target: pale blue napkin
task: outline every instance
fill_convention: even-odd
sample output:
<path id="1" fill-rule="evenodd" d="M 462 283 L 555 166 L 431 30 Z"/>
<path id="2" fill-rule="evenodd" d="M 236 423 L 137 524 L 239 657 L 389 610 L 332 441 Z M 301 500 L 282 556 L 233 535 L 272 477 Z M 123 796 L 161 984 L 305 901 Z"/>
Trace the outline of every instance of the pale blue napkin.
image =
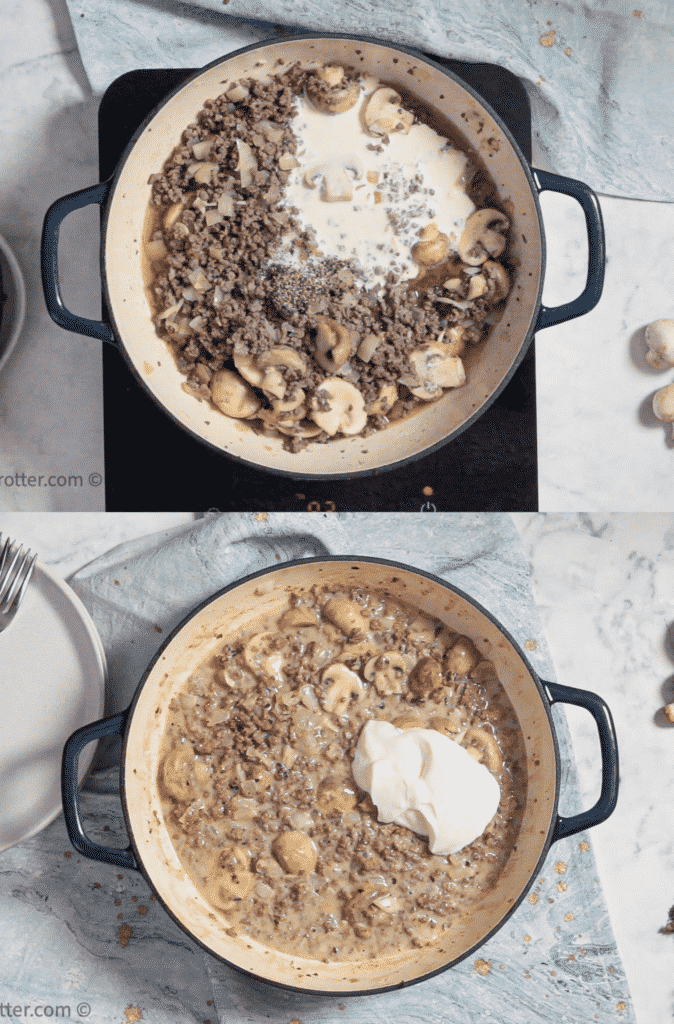
<path id="1" fill-rule="evenodd" d="M 196 0 L 67 0 L 84 66 L 94 91 L 101 92 L 122 73 L 139 68 L 201 67 L 227 53 L 260 40 L 282 36 L 285 31 L 308 30 L 366 35 L 420 49 L 432 55 L 500 65 L 516 74 L 525 85 L 532 105 L 534 142 L 546 168 L 583 181 L 599 193 L 629 198 L 674 201 L 672 142 L 674 135 L 674 5 L 666 0 L 655 0 L 637 10 L 633 0 L 596 0 L 580 3 L 557 3 L 550 0 L 471 0 L 419 0 L 344 0 L 337 4 L 311 0 L 290 4 L 277 0 Z"/>

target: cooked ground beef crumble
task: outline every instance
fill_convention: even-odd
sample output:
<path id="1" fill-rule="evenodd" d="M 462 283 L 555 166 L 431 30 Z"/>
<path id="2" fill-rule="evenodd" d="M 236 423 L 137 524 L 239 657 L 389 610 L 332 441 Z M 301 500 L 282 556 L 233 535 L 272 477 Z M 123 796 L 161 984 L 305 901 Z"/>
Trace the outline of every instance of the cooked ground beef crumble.
<path id="1" fill-rule="evenodd" d="M 189 125 L 161 173 L 152 174 L 152 220 L 146 251 L 152 270 L 150 297 L 156 329 L 172 350 L 186 390 L 232 415 L 248 419 L 255 430 L 285 438 L 285 446 L 294 451 L 339 434 L 367 435 L 442 394 L 447 382 L 430 384 L 422 369 L 448 357 L 458 363 L 465 350 L 486 339 L 490 311 L 504 299 L 510 285 L 507 272 L 488 248 L 473 247 L 471 261 L 451 250 L 414 282 L 403 281 L 390 270 L 382 287 L 363 287 L 360 267 L 351 259 L 322 258 L 311 230 L 301 228 L 296 207 L 284 207 L 284 188 L 297 161 L 298 143 L 290 126 L 299 96 L 336 93 L 316 70 L 295 65 L 263 82 L 246 78 L 203 106 L 196 121 Z M 312 412 L 326 412 L 326 400 L 315 402 L 321 387 L 333 405 L 347 391 L 358 399 L 338 430 Z M 292 232 L 302 265 L 290 267 L 277 257 L 281 240 Z M 358 83 L 356 75 L 342 69 L 341 91 Z M 341 338 L 348 354 L 343 364 L 331 359 Z M 381 182 L 390 201 L 395 203 L 398 181 Z M 407 184 L 408 192 L 426 192 L 414 178 Z M 386 134 L 368 147 L 379 151 L 388 141 Z M 495 226 L 504 233 L 510 222 L 494 209 L 501 222 Z M 258 358 L 269 352 L 265 370 L 259 370 Z M 397 214 L 393 209 L 388 217 L 395 231 Z M 422 109 L 407 115 L 423 122 Z M 322 339 L 324 360 L 315 358 Z M 299 354 L 300 360 L 287 359 L 288 350 Z M 410 356 L 421 351 L 425 358 L 416 362 Z M 286 358 L 273 361 L 280 348 Z"/>

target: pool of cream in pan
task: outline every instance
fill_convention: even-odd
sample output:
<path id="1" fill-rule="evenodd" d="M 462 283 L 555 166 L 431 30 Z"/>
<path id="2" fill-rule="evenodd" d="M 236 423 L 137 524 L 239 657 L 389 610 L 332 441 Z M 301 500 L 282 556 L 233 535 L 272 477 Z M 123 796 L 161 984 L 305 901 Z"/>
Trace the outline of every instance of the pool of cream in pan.
<path id="1" fill-rule="evenodd" d="M 468 157 L 430 126 L 418 121 L 406 131 L 392 131 L 382 138 L 369 133 L 364 119 L 372 96 L 383 84 L 370 76 L 363 77 L 357 102 L 349 110 L 334 114 L 319 111 L 304 95 L 297 96 L 297 113 L 289 125 L 297 141 L 298 168 L 292 168 L 284 191 L 283 206 L 296 209 L 301 228 L 313 230 L 322 258 L 355 259 L 357 285 L 366 288 L 384 285 L 387 272 L 392 270 L 400 281 L 416 278 L 419 268 L 411 253 L 423 229 L 433 222 L 456 249 L 466 220 L 476 207 L 466 192 L 464 178 Z M 338 196 L 340 183 L 349 199 L 327 200 L 323 180 L 327 175 L 335 181 Z M 300 266 L 302 261 L 287 247 L 269 262 L 289 262 Z"/>

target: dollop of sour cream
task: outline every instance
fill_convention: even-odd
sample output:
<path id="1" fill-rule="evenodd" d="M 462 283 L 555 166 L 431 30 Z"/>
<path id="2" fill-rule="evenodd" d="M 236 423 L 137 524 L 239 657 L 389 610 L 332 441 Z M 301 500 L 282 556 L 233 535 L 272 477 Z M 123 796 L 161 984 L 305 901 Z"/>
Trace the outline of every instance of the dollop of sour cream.
<path id="1" fill-rule="evenodd" d="M 429 838 L 430 853 L 441 855 L 456 853 L 481 835 L 497 811 L 500 798 L 500 786 L 485 766 L 477 762 L 457 742 L 434 730 L 421 728 L 402 730 L 388 722 L 372 720 L 366 723 L 360 734 L 352 765 L 353 776 L 359 787 L 368 792 L 378 811 L 378 821 L 385 823 L 393 822 Z"/>

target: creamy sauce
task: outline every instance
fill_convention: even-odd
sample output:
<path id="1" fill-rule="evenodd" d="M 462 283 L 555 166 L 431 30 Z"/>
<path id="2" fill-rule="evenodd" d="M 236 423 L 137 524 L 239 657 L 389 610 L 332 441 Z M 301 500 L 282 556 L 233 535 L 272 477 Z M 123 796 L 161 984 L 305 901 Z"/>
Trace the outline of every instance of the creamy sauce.
<path id="1" fill-rule="evenodd" d="M 362 114 L 370 94 L 382 84 L 369 77 L 364 79 L 358 101 L 350 110 L 337 114 L 326 114 L 314 108 L 303 96 L 298 98 L 298 114 L 289 124 L 298 142 L 299 167 L 292 170 L 285 191 L 285 208 L 297 207 L 297 219 L 304 229 L 314 229 L 317 246 L 325 258 L 356 259 L 362 269 L 363 280 L 370 286 L 383 284 L 387 272 L 394 271 L 402 281 L 417 277 L 418 268 L 411 256 L 412 246 L 419 241 L 419 232 L 433 221 L 456 247 L 467 218 L 475 209 L 463 181 L 468 157 L 426 124 L 413 124 L 408 133 L 390 132 L 388 142 L 367 133 Z M 351 183 L 352 200 L 325 201 L 319 168 L 335 183 Z M 317 184 L 310 188 L 304 177 L 316 169 Z M 290 262 L 294 259 L 289 252 L 286 257 Z"/>
<path id="2" fill-rule="evenodd" d="M 235 630 L 212 657 L 196 669 L 171 703 L 158 780 L 170 839 L 188 874 L 232 934 L 248 937 L 285 953 L 330 962 L 396 954 L 435 942 L 449 930 L 460 928 L 482 894 L 495 884 L 516 842 L 526 795 L 525 750 L 514 710 L 488 661 L 475 679 L 454 677 L 446 668 L 439 688 L 424 697 L 413 694 L 412 672 L 420 659 L 433 658 L 445 665 L 458 635 L 432 618 L 385 595 L 312 587 L 295 595 L 298 603 L 270 621 L 259 620 L 251 634 Z M 380 723 L 398 735 L 400 716 L 413 719 L 406 736 L 431 733 L 444 740 L 436 726 L 452 718 L 456 746 L 472 744 L 470 729 L 487 728 L 503 758 L 498 770 L 485 771 L 501 801 L 486 829 L 457 855 L 431 852 L 429 840 L 408 826 L 384 823 L 351 770 L 358 737 Z"/>

